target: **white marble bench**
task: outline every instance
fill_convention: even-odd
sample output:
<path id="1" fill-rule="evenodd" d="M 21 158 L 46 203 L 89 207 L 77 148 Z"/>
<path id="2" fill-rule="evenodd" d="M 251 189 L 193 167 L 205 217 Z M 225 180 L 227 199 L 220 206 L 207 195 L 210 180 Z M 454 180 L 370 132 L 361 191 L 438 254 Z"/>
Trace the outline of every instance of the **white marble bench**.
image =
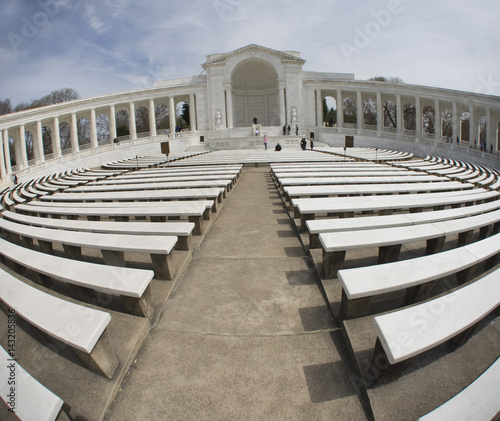
<path id="1" fill-rule="evenodd" d="M 426 254 L 432 254 L 441 250 L 447 236 L 458 234 L 458 245 L 464 245 L 470 241 L 470 237 L 474 230 L 480 229 L 480 235 L 484 238 L 490 226 L 493 226 L 493 233 L 496 234 L 500 228 L 500 210 L 490 212 L 470 217 L 425 224 L 365 230 L 336 232 L 332 233 L 319 233 L 319 240 L 323 249 L 323 271 L 326 279 L 335 278 L 338 270 L 342 268 L 347 250 L 364 249 L 377 247 L 379 251 L 378 264 L 396 261 L 399 257 L 402 244 L 421 241 L 427 241 Z"/>
<path id="2" fill-rule="evenodd" d="M 1 196 L 3 208 L 10 209 L 16 204 L 11 197 L 11 192 L 13 189 L 14 188 L 9 188 L 2 193 L 2 198 Z"/>
<path id="3" fill-rule="evenodd" d="M 320 177 L 298 178 L 280 178 L 279 183 L 282 188 L 286 186 L 327 185 L 360 184 L 383 184 L 403 183 L 424 182 L 428 183 L 433 182 L 451 181 L 446 177 L 440 177 L 433 175 L 423 175 L 419 173 L 416 175 L 394 176 L 360 177 L 347 176 L 341 177 Z"/>
<path id="4" fill-rule="evenodd" d="M 233 185 L 236 179 L 236 174 L 225 175 L 190 175 L 172 176 L 152 178 L 151 177 L 134 179 L 118 179 L 115 177 L 95 182 L 89 182 L 87 186 L 100 185 L 111 185 L 115 184 L 119 185 L 136 184 L 145 184 L 167 182 L 178 182 L 201 181 L 215 181 L 217 180 L 228 181 Z"/>
<path id="5" fill-rule="evenodd" d="M 304 186 L 287 186 L 283 188 L 288 200 L 293 198 L 322 196 L 346 196 L 386 194 L 426 193 L 431 192 L 448 191 L 467 190 L 474 189 L 475 185 L 468 183 L 463 183 L 454 181 L 449 182 L 435 183 L 406 183 L 384 184 L 366 184 L 344 185 L 326 185 Z"/>
<path id="6" fill-rule="evenodd" d="M 26 202 L 26 199 L 20 195 L 20 187 L 21 186 L 17 187 L 11 191 L 13 201 L 17 204 L 24 203 Z"/>
<path id="7" fill-rule="evenodd" d="M 117 184 L 112 184 L 100 185 L 102 184 L 80 186 L 66 189 L 65 192 L 103 192 L 126 191 L 159 190 L 177 189 L 186 188 L 190 189 L 193 188 L 204 188 L 223 187 L 227 193 L 231 190 L 232 184 L 232 180 L 215 180 L 207 181 L 202 180 L 200 181 L 166 182 L 135 184 L 127 184 L 123 185 Z"/>
<path id="8" fill-rule="evenodd" d="M 193 201 L 188 205 L 172 205 L 168 207 L 155 205 L 149 202 L 142 207 L 125 207 L 117 206 L 110 208 L 84 208 L 65 206 L 47 206 L 27 204 L 18 205 L 14 208 L 17 212 L 26 213 L 34 215 L 49 215 L 56 218 L 63 216 L 69 219 L 75 219 L 79 217 L 85 217 L 90 220 L 98 221 L 102 218 L 114 218 L 123 221 L 127 221 L 131 217 L 147 217 L 156 222 L 165 222 L 167 218 L 186 218 L 195 224 L 193 231 L 193 235 L 201 235 L 203 227 L 203 218 L 209 218 L 210 212 L 204 204 L 197 203 Z"/>
<path id="9" fill-rule="evenodd" d="M 153 208 L 164 209 L 167 213 L 170 209 L 174 209 L 195 204 L 204 206 L 206 211 L 202 214 L 205 220 L 210 220 L 210 210 L 215 213 L 217 209 L 215 200 L 187 200 L 165 201 L 151 201 L 153 202 L 143 201 L 138 202 L 130 201 L 122 201 L 118 203 L 114 202 L 74 202 L 74 201 L 59 203 L 46 200 L 44 201 L 39 201 L 33 200 L 27 204 L 28 206 L 35 207 L 39 206 L 61 208 L 59 207 L 87 209 L 108 209 L 118 207 L 125 209 L 142 209 Z"/>
<path id="10" fill-rule="evenodd" d="M 0 383 L 0 396 L 8 405 L 0 402 L 0 419 L 8 421 L 11 414 L 12 419 L 27 421 L 55 421 L 70 420 L 63 411 L 64 401 L 31 376 L 4 348 L 0 346 L 0 377 L 2 380 Z M 12 378 L 15 383 L 8 384 L 12 369 Z"/>
<path id="11" fill-rule="evenodd" d="M 26 245 L 30 245 L 32 240 L 36 240 L 43 252 L 52 253 L 52 244 L 57 243 L 63 246 L 67 256 L 76 260 L 81 260 L 81 248 L 100 249 L 106 264 L 123 267 L 125 266 L 125 252 L 150 254 L 156 278 L 169 280 L 174 278 L 174 269 L 170 260 L 170 254 L 177 241 L 177 237 L 173 236 L 135 235 L 100 233 L 70 231 L 30 226 L 13 222 L 0 218 L 0 228 L 14 239 L 21 237 Z"/>
<path id="12" fill-rule="evenodd" d="M 104 265 L 64 258 L 41 252 L 17 245 L 0 238 L 0 255 L 10 261 L 36 272 L 44 286 L 50 287 L 52 279 L 74 286 L 71 290 L 80 298 L 88 298 L 87 289 L 100 293 L 109 294 L 120 297 L 124 307 L 129 313 L 150 319 L 153 315 L 151 300 L 150 283 L 154 275 L 153 271 L 147 270 Z"/>
<path id="13" fill-rule="evenodd" d="M 36 190 L 39 190 L 45 192 L 49 194 L 53 193 L 57 191 L 63 190 L 65 189 L 61 186 L 54 186 L 47 181 L 36 180 L 33 186 Z"/>
<path id="14" fill-rule="evenodd" d="M 74 220 L 70 219 L 57 219 L 32 216 L 5 210 L 2 214 L 3 218 L 16 222 L 41 227 L 79 231 L 102 233 L 129 234 L 178 236 L 178 240 L 174 249 L 183 250 L 190 250 L 189 242 L 189 238 L 194 230 L 195 224 L 191 222 L 173 221 L 157 223 L 135 221 L 131 222 L 103 221 Z"/>
<path id="15" fill-rule="evenodd" d="M 117 201 L 170 201 L 186 199 L 193 200 L 207 199 L 216 201 L 221 204 L 224 192 L 224 188 L 205 188 L 183 189 L 157 190 L 124 191 L 110 192 L 81 192 L 77 193 L 73 192 L 56 193 L 52 195 L 40 198 L 42 202 L 76 202 Z"/>
<path id="16" fill-rule="evenodd" d="M 418 421 L 441 421 L 445 420 L 462 421 L 468 421 L 472 420 L 481 421 L 489 421 L 494 419 L 500 411 L 500 400 L 498 394 L 500 383 L 500 358 L 499 358 L 468 386 L 455 396 L 432 411 L 418 419 Z"/>
<path id="17" fill-rule="evenodd" d="M 150 179 L 153 181 L 159 178 L 165 181 L 172 177 L 197 176 L 202 176 L 211 175 L 209 176 L 219 175 L 223 178 L 228 177 L 232 178 L 233 176 L 238 177 L 242 168 L 221 168 L 219 169 L 215 168 L 195 169 L 191 167 L 185 168 L 178 168 L 158 169 L 152 170 L 142 170 L 134 172 L 129 172 L 112 178 L 115 180 L 133 180 Z"/>
<path id="18" fill-rule="evenodd" d="M 481 204 L 456 208 L 433 211 L 388 215 L 382 215 L 346 218 L 320 219 L 306 221 L 306 226 L 309 233 L 309 248 L 316 248 L 320 247 L 318 238 L 318 234 L 322 232 L 335 232 L 384 228 L 413 225 L 425 223 L 430 223 L 461 218 L 475 215 L 500 209 L 500 200 L 493 201 Z"/>
<path id="19" fill-rule="evenodd" d="M 500 305 L 500 271 L 498 269 L 452 292 L 431 300 L 400 310 L 378 316 L 373 319 L 374 328 L 377 334 L 377 339 L 372 360 L 372 366 L 376 367 L 378 374 L 373 380 L 373 385 L 392 380 L 400 376 L 408 366 L 411 358 L 419 355 L 447 341 L 454 347 L 462 345 L 472 334 L 477 324 Z"/>
<path id="20" fill-rule="evenodd" d="M 35 182 L 33 179 L 26 187 L 27 192 L 28 192 L 36 197 L 38 197 L 49 194 L 47 191 L 42 191 L 35 188 Z"/>
<path id="21" fill-rule="evenodd" d="M 381 214 L 397 211 L 409 210 L 412 212 L 419 212 L 426 208 L 442 209 L 446 206 L 459 206 L 471 203 L 477 203 L 497 199 L 500 195 L 498 192 L 481 189 L 475 189 L 471 191 L 459 191 L 443 193 L 433 193 L 413 195 L 393 195 L 342 197 L 328 198 L 298 199 L 292 199 L 292 204 L 295 209 L 295 217 L 300 217 L 301 221 L 301 230 L 306 231 L 306 221 L 315 219 L 315 217 L 321 215 L 346 217 L 358 212 L 364 212 L 368 211 L 373 212 L 377 211 Z"/>
<path id="22" fill-rule="evenodd" d="M 334 177 L 338 175 L 342 176 L 349 175 L 356 176 L 359 172 L 363 176 L 379 175 L 383 176 L 388 175 L 404 175 L 408 173 L 408 170 L 404 170 L 399 168 L 387 166 L 382 166 L 359 166 L 343 167 L 315 168 L 315 167 L 295 169 L 274 169 L 273 173 L 276 178 L 309 177 Z"/>
<path id="23" fill-rule="evenodd" d="M 342 285 L 342 298 L 340 314 L 341 318 L 346 319 L 357 317 L 362 317 L 368 314 L 372 299 L 383 294 L 399 291 L 407 291 L 403 305 L 409 305 L 428 297 L 431 292 L 433 281 L 455 274 L 459 283 L 466 282 L 471 267 L 494 258 L 500 253 L 500 233 L 470 244 L 443 252 L 421 257 L 391 263 L 340 270 L 338 276 Z M 491 266 L 493 261 L 486 266 Z"/>
<path id="24" fill-rule="evenodd" d="M 17 316 L 22 318 L 37 329 L 41 340 L 47 340 L 46 335 L 59 341 L 71 347 L 87 366 L 92 371 L 111 379 L 118 365 L 115 355 L 109 350 L 103 335 L 111 319 L 109 313 L 76 304 L 46 293 L 25 283 L 7 272 L 0 271 L 0 299 L 9 310 L 14 309 Z"/>

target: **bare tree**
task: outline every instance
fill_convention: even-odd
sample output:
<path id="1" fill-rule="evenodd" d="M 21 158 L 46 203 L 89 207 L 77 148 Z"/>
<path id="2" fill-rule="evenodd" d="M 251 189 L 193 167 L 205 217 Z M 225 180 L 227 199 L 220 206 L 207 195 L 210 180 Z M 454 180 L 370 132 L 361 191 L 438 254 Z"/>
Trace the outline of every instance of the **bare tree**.
<path id="1" fill-rule="evenodd" d="M 354 99 L 350 97 L 347 98 L 343 100 L 344 116 L 344 123 L 356 123 L 357 119 L 357 105 Z"/>
<path id="2" fill-rule="evenodd" d="M 403 113 L 403 117 L 404 123 L 403 128 L 407 130 L 415 131 L 416 129 L 416 109 L 414 105 L 410 104 L 405 104 L 404 106 Z"/>
<path id="3" fill-rule="evenodd" d="M 148 132 L 150 131 L 149 124 L 149 113 L 147 108 L 145 107 L 139 107 L 135 112 L 136 127 L 137 133 Z"/>
<path id="4" fill-rule="evenodd" d="M 4 100 L 0 100 L 0 115 L 2 115 L 12 113 L 12 106 L 11 102 L 9 98 L 8 98 Z"/>
<path id="5" fill-rule="evenodd" d="M 363 105 L 364 107 L 364 124 L 375 126 L 377 125 L 377 107 L 376 103 L 374 99 L 370 98 L 371 99 L 366 100 Z"/>
<path id="6" fill-rule="evenodd" d="M 71 88 L 63 88 L 58 90 L 53 91 L 48 94 L 37 100 L 32 101 L 29 108 L 33 108 L 65 102 L 73 100 L 79 99 L 79 95 L 77 91 Z"/>
<path id="7" fill-rule="evenodd" d="M 387 127 L 393 127 L 395 128 L 397 126 L 396 121 L 396 105 L 394 102 L 390 101 L 386 101 L 383 106 L 384 114 L 384 126 Z"/>

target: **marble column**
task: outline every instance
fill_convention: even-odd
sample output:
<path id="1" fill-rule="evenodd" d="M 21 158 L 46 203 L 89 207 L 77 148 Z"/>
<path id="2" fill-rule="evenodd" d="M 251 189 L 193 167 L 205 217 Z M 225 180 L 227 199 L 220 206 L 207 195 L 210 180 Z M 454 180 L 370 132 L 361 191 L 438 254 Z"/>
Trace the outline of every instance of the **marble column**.
<path id="1" fill-rule="evenodd" d="M 315 90 L 316 100 L 316 112 L 317 126 L 322 128 L 323 124 L 323 118 L 324 120 L 323 111 L 323 100 L 320 88 Z"/>
<path id="2" fill-rule="evenodd" d="M 112 144 L 117 136 L 116 119 L 116 112 L 115 105 L 110 105 L 109 114 L 109 126 L 110 140 Z"/>
<path id="3" fill-rule="evenodd" d="M 280 118 L 280 125 L 283 126 L 286 124 L 286 111 L 285 106 L 286 108 L 285 101 L 285 93 L 284 88 L 279 88 L 279 98 Z"/>
<path id="4" fill-rule="evenodd" d="M 337 94 L 337 125 L 339 128 L 343 128 L 344 124 L 344 112 L 343 108 L 342 91 L 338 89 Z"/>
<path id="5" fill-rule="evenodd" d="M 422 136 L 422 128 L 423 130 L 422 124 L 423 126 L 422 111 L 421 106 L 420 97 L 415 97 L 415 121 L 416 125 L 415 130 L 415 134 L 417 138 L 421 138 Z"/>
<path id="6" fill-rule="evenodd" d="M 434 108 L 435 114 L 435 140 L 437 141 L 441 140 L 442 136 L 442 119 L 441 115 L 440 104 L 438 99 L 435 99 L 435 104 Z"/>
<path id="7" fill-rule="evenodd" d="M 189 107 L 191 131 L 197 131 L 198 129 L 197 118 L 196 99 L 196 95 L 194 94 L 190 94 L 190 100 Z M 230 103 L 228 105 L 229 109 L 231 110 L 229 114 L 230 114 L 231 120 L 231 126 L 229 127 L 233 127 L 233 114 L 234 114 L 232 98 L 232 91 L 229 91 L 229 99 Z"/>
<path id="8" fill-rule="evenodd" d="M 377 92 L 376 100 L 377 112 L 377 130 L 379 137 L 381 132 L 383 132 L 384 128 L 384 115 L 382 103 L 382 96 L 380 92 Z"/>
<path id="9" fill-rule="evenodd" d="M 173 96 L 172 96 L 170 97 L 169 98 L 169 118 L 170 134 L 175 136 L 176 118 L 175 101 Z"/>
<path id="10" fill-rule="evenodd" d="M 37 120 L 36 125 L 36 132 L 33 137 L 34 141 L 34 145 L 33 146 L 34 150 L 35 162 L 37 164 L 45 162 L 44 150 L 43 145 L 43 139 L 42 122 Z"/>
<path id="11" fill-rule="evenodd" d="M 473 147 L 479 148 L 479 141 L 477 135 L 477 127 L 475 124 L 475 120 L 474 109 L 472 105 L 470 105 L 469 108 L 469 143 L 475 146 Z"/>
<path id="12" fill-rule="evenodd" d="M 486 136 L 487 150 L 488 152 L 492 150 L 491 147 L 492 146 L 495 152 L 498 148 L 496 138 L 496 126 L 492 120 L 491 115 L 491 108 L 487 106 L 486 111 Z"/>
<path id="13" fill-rule="evenodd" d="M 78 153 L 79 151 L 78 127 L 77 122 L 77 116 L 74 112 L 73 114 L 72 112 L 71 117 L 70 136 L 72 153 Z"/>
<path id="14" fill-rule="evenodd" d="M 226 102 L 227 124 L 227 128 L 233 128 L 234 124 L 233 117 L 234 112 L 233 107 L 232 92 L 229 88 L 226 92 Z M 191 122 L 192 130 L 196 130 L 194 111 L 194 95 L 190 95 L 190 117 Z"/>
<path id="15" fill-rule="evenodd" d="M 53 158 L 58 158 L 62 156 L 61 149 L 60 135 L 59 124 L 59 119 L 58 117 L 54 117 L 53 121 L 52 142 L 52 152 Z"/>
<path id="16" fill-rule="evenodd" d="M 358 134 L 361 134 L 361 130 L 363 129 L 363 125 L 364 121 L 363 122 L 364 112 L 362 100 L 362 95 L 361 91 L 357 91 L 357 100 L 356 98 L 357 105 L 356 103 L 357 109 L 357 124 Z"/>
<path id="17" fill-rule="evenodd" d="M 5 166 L 7 175 L 11 174 L 12 172 L 12 168 L 10 152 L 8 129 L 3 130 L 3 146 L 5 161 Z"/>
<path id="18" fill-rule="evenodd" d="M 96 113 L 95 109 L 91 109 L 90 112 L 90 118 L 89 122 L 90 130 L 90 138 L 91 148 L 97 148 L 98 146 L 97 134 L 96 117 Z"/>
<path id="19" fill-rule="evenodd" d="M 457 137 L 460 138 L 459 127 L 459 119 L 457 111 L 457 103 L 453 101 L 452 106 L 452 142 L 456 142 Z"/>
<path id="20" fill-rule="evenodd" d="M 16 161 L 17 171 L 22 170 L 26 168 L 28 168 L 28 164 L 26 147 L 25 126 L 21 125 L 19 129 L 19 151 L 20 155 L 19 157 L 17 153 L 16 155 Z"/>
<path id="21" fill-rule="evenodd" d="M 149 113 L 148 111 L 149 117 L 149 128 L 150 136 L 155 136 L 157 135 L 156 126 L 155 105 L 154 99 L 150 99 L 149 102 Z"/>
<path id="22" fill-rule="evenodd" d="M 0 179 L 2 180 L 6 179 L 7 173 L 5 161 L 4 147 L 1 147 L 0 150 Z M 1 136 L 2 144 L 4 141 L 4 135 Z M 6 131 L 7 130 L 4 130 L 4 134 Z"/>
<path id="23" fill-rule="evenodd" d="M 397 131 L 397 135 L 398 139 L 400 138 L 403 132 L 404 125 L 403 108 L 401 96 L 400 94 L 396 94 L 396 117 Z"/>
<path id="24" fill-rule="evenodd" d="M 135 106 L 134 102 L 130 102 L 129 105 L 129 132 L 130 140 L 134 140 L 137 139 L 137 132 L 135 114 Z"/>

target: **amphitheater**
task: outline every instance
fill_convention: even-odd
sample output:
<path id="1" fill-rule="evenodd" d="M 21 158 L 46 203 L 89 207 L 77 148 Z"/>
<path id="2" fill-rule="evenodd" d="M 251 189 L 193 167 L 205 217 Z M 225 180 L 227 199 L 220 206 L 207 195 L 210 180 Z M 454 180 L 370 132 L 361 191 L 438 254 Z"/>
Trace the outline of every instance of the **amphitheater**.
<path id="1" fill-rule="evenodd" d="M 151 88 L 68 102 L 2 116 L 0 252 L 0 356 L 0 420 L 49 420 L 483 420 L 500 419 L 500 270 L 497 258 L 500 248 L 499 97 L 412 85 L 357 80 L 350 74 L 306 72 L 299 52 L 278 51 L 253 44 L 228 53 L 208 55 L 200 76 L 158 82 Z M 168 112 L 168 128 L 158 125 L 158 105 L 177 110 L 178 104 L 188 104 L 189 127 L 176 131 L 176 112 Z M 323 121 L 324 98 L 336 100 L 337 120 L 333 127 Z M 130 115 L 127 136 L 118 136 L 117 113 Z M 140 109 L 148 116 L 147 131 L 137 118 Z M 375 106 L 375 125 L 367 116 L 368 103 Z M 429 115 L 442 123 L 429 127 Z M 347 107 L 355 102 L 355 115 Z"/>

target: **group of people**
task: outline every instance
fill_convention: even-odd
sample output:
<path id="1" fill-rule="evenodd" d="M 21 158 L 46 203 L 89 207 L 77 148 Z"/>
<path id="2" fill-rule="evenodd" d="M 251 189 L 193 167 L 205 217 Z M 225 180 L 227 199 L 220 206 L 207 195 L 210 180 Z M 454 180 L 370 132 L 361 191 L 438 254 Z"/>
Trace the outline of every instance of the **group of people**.
<path id="1" fill-rule="evenodd" d="M 302 150 L 306 150 L 307 146 L 307 142 L 305 138 L 302 138 L 300 142 L 300 145 Z M 313 150 L 314 144 L 313 139 L 310 139 L 310 149 Z"/>
<path id="2" fill-rule="evenodd" d="M 268 144 L 268 139 L 267 135 L 264 135 L 263 140 L 265 148 L 265 150 L 267 150 Z M 278 141 L 278 143 L 276 145 L 274 150 L 277 151 L 281 151 L 282 148 Z"/>
<path id="3" fill-rule="evenodd" d="M 283 135 L 290 135 L 291 128 L 290 125 L 286 125 L 286 123 L 283 127 Z M 298 134 L 299 130 L 298 125 L 295 125 L 295 135 L 298 136 Z"/>

